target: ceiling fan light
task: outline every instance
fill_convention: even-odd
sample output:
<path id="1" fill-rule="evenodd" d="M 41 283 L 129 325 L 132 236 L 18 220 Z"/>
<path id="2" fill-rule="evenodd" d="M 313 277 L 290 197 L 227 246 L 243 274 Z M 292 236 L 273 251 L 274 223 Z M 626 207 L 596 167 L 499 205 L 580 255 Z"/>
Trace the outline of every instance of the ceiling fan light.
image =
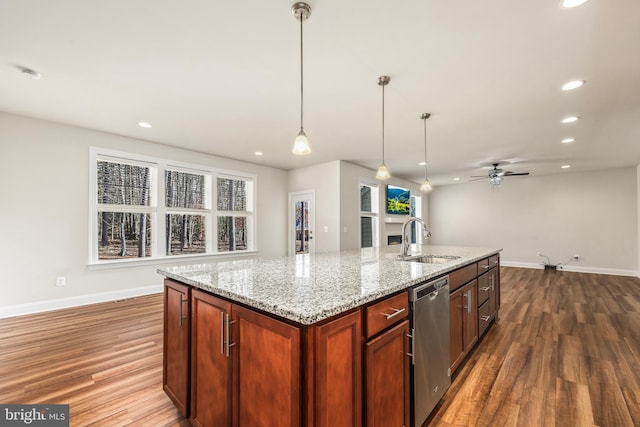
<path id="1" fill-rule="evenodd" d="M 376 175 L 376 179 L 383 180 L 387 179 L 391 177 L 390 173 L 388 169 L 384 163 L 383 163 L 378 167 Z"/>
<path id="2" fill-rule="evenodd" d="M 565 83 L 562 87 L 562 91 L 570 91 L 581 87 L 585 84 L 585 80 L 576 80 Z"/>
<path id="3" fill-rule="evenodd" d="M 428 192 L 432 190 L 433 188 L 431 184 L 428 179 L 425 179 L 422 183 L 420 189 L 420 191 L 424 192 Z"/>
<path id="4" fill-rule="evenodd" d="M 306 155 L 311 153 L 311 151 L 307 137 L 303 130 L 301 130 L 295 139 L 292 151 L 293 154 L 298 155 Z"/>
<path id="5" fill-rule="evenodd" d="M 504 178 L 500 175 L 491 175 L 488 180 L 491 185 L 495 186 L 499 186 L 502 182 Z"/>
<path id="6" fill-rule="evenodd" d="M 573 123 L 579 120 L 579 117 L 575 116 L 571 116 L 564 118 L 562 121 L 563 124 Z"/>

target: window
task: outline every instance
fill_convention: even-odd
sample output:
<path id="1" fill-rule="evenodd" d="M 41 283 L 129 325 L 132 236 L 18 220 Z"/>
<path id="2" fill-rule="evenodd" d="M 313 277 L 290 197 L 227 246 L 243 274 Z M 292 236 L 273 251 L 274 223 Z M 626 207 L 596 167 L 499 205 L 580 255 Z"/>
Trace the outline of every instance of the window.
<path id="1" fill-rule="evenodd" d="M 362 248 L 378 246 L 378 209 L 379 205 L 378 192 L 378 186 L 373 184 L 360 183 L 360 226 L 361 246 Z"/>
<path id="2" fill-rule="evenodd" d="M 140 259 L 149 257 L 156 258 L 195 255 L 211 255 L 216 253 L 254 250 L 254 194 L 255 176 L 238 174 L 197 165 L 182 164 L 131 154 L 91 148 L 90 216 L 97 219 L 90 224 L 90 263 L 98 263 Z M 211 191 L 215 182 L 217 191 Z"/>

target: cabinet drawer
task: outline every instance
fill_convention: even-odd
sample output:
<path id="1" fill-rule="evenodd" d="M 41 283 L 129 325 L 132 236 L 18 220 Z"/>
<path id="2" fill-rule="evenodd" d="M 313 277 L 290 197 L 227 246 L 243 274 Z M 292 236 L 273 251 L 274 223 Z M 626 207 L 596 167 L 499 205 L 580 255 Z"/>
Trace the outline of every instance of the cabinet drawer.
<path id="1" fill-rule="evenodd" d="M 478 270 L 477 263 L 473 263 L 456 270 L 455 270 L 449 274 L 449 280 L 450 292 L 452 292 L 463 285 L 476 278 L 478 274 Z"/>
<path id="2" fill-rule="evenodd" d="M 388 327 L 408 317 L 408 293 L 404 292 L 395 296 L 383 300 L 370 306 L 365 309 L 366 323 L 366 337 L 368 338 Z"/>
<path id="3" fill-rule="evenodd" d="M 489 268 L 493 268 L 498 266 L 499 264 L 499 257 L 498 255 L 494 255 L 488 258 L 489 265 Z"/>
<path id="4" fill-rule="evenodd" d="M 486 330 L 490 324 L 493 319 L 493 313 L 490 312 L 491 307 L 490 306 L 489 301 L 486 301 L 478 310 L 478 326 L 479 336 L 481 336 Z"/>
<path id="5" fill-rule="evenodd" d="M 481 306 L 484 302 L 488 300 L 490 295 L 491 289 L 491 278 L 489 273 L 485 273 L 478 277 L 478 306 Z"/>
<path id="6" fill-rule="evenodd" d="M 478 261 L 478 274 L 481 274 L 489 270 L 490 266 L 489 262 L 489 258 L 485 258 L 485 259 Z"/>

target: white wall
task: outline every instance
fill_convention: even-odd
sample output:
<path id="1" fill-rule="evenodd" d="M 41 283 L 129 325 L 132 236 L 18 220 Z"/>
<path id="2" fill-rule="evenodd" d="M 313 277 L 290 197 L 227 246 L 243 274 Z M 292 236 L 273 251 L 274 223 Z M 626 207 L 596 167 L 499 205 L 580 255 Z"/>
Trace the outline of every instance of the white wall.
<path id="1" fill-rule="evenodd" d="M 257 175 L 257 242 L 260 255 L 284 255 L 286 250 L 287 171 L 217 157 L 105 133 L 7 114 L 0 112 L 0 156 L 2 160 L 0 194 L 0 261 L 3 273 L 0 306 L 0 316 L 3 307 L 61 299 L 72 303 L 92 300 L 90 296 L 105 293 L 126 295 L 129 290 L 155 286 L 159 291 L 162 277 L 156 273 L 156 265 L 91 270 L 87 267 L 88 253 L 88 201 L 89 147 L 94 146 L 185 162 L 197 163 L 250 173 Z M 66 276 L 67 284 L 63 287 L 55 287 L 55 276 Z M 172 259 L 171 264 L 183 264 L 188 262 Z"/>
<path id="2" fill-rule="evenodd" d="M 340 249 L 340 173 L 340 161 L 333 161 L 327 163 L 291 170 L 288 175 L 288 191 L 292 192 L 308 190 L 315 190 L 315 252 L 335 251 Z"/>
<path id="3" fill-rule="evenodd" d="M 575 254 L 581 255 L 579 262 L 570 262 L 568 267 L 592 271 L 626 274 L 638 271 L 638 181 L 635 167 L 580 173 L 569 173 L 538 177 L 508 178 L 495 190 L 484 181 L 470 184 L 448 185 L 435 188 L 430 197 L 430 216 L 434 243 L 442 244 L 497 247 L 503 248 L 502 259 L 505 263 L 538 263 L 542 260 L 535 255 L 539 251 L 550 257 L 553 264 L 564 263 Z"/>

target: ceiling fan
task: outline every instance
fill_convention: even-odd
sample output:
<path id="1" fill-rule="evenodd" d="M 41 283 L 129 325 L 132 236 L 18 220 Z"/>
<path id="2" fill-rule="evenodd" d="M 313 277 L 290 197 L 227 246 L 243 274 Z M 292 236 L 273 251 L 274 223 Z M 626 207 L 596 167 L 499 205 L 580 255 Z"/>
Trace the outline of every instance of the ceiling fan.
<path id="1" fill-rule="evenodd" d="M 489 184 L 493 185 L 494 187 L 500 185 L 504 177 L 511 176 L 524 176 L 529 175 L 529 172 L 519 173 L 514 173 L 510 171 L 505 171 L 502 169 L 498 168 L 499 163 L 493 163 L 493 169 L 490 170 L 486 176 L 473 176 L 470 178 L 476 178 L 470 181 L 477 181 L 481 179 L 488 179 Z"/>

